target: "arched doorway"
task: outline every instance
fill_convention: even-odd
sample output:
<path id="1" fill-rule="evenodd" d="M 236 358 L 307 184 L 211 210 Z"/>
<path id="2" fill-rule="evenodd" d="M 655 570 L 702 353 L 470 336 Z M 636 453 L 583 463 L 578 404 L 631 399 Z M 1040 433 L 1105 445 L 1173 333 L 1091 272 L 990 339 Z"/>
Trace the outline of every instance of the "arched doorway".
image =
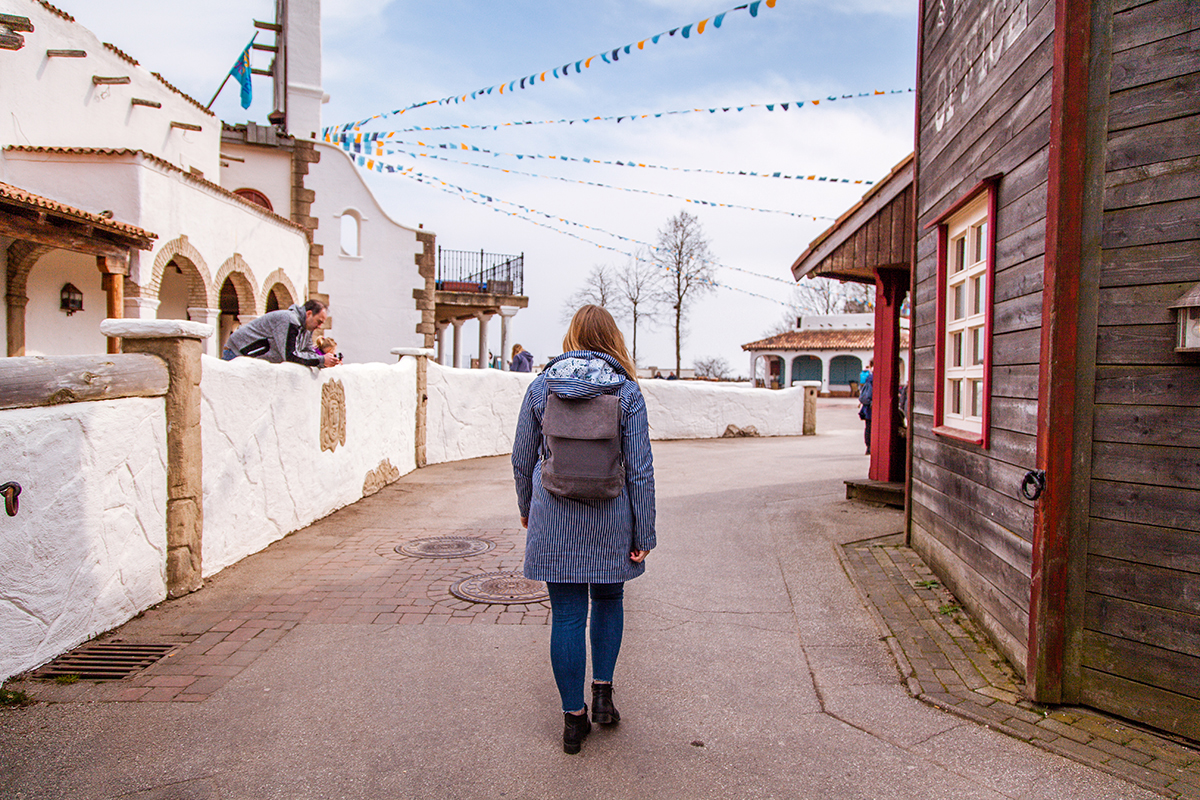
<path id="1" fill-rule="evenodd" d="M 265 308 L 266 313 L 282 309 L 287 309 L 295 302 L 292 298 L 287 288 L 279 283 L 277 283 L 270 288 L 267 294 Z"/>
<path id="2" fill-rule="evenodd" d="M 862 362 L 858 357 L 850 355 L 840 355 L 833 358 L 830 364 L 830 371 L 829 382 L 831 389 L 833 385 L 841 386 L 848 386 L 853 383 L 857 384 L 862 370 Z"/>
<path id="3" fill-rule="evenodd" d="M 237 291 L 230 276 L 221 284 L 219 299 L 220 316 L 219 325 L 219 340 L 223 346 L 229 335 L 240 326 L 239 316 L 240 308 Z"/>
<path id="4" fill-rule="evenodd" d="M 156 318 L 161 319 L 174 319 L 185 320 L 189 319 L 188 308 L 192 305 L 189 295 L 190 289 L 189 282 L 180 265 L 173 259 L 166 266 L 163 272 L 158 294 L 159 304 L 156 311 Z"/>
<path id="5" fill-rule="evenodd" d="M 796 356 L 792 361 L 791 374 L 791 383 L 794 384 L 799 381 L 822 381 L 822 362 L 817 356 L 809 355 Z"/>

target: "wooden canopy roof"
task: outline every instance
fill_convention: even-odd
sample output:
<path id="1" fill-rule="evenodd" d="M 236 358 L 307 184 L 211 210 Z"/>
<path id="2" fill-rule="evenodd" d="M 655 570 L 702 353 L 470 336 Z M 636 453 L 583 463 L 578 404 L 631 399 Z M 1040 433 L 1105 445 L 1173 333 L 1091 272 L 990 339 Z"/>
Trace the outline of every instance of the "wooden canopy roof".
<path id="1" fill-rule="evenodd" d="M 835 223 L 815 239 L 790 268 L 797 281 L 803 277 L 827 277 L 859 283 L 875 283 L 875 270 L 882 268 L 907 270 L 911 268 L 913 236 L 912 204 L 913 157 L 911 153 L 895 166 L 887 177 L 873 186 L 861 200 L 841 215 Z"/>

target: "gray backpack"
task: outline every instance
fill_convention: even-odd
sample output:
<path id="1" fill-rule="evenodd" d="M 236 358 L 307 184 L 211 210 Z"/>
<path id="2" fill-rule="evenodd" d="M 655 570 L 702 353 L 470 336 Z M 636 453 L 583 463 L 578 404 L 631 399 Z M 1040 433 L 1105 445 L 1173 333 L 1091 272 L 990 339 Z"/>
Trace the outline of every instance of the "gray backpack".
<path id="1" fill-rule="evenodd" d="M 545 489 L 555 495 L 575 499 L 610 499 L 621 495 L 625 482 L 625 469 L 621 445 L 621 415 L 620 398 L 615 395 L 600 395 L 587 399 L 562 399 L 550 392 L 541 423 L 544 443 L 540 478 Z"/>

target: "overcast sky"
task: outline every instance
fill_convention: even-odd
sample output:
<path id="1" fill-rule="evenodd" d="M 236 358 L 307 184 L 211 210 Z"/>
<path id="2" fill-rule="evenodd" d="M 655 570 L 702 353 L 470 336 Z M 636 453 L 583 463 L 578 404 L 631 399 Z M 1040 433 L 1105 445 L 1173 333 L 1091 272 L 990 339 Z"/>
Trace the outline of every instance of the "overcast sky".
<path id="1" fill-rule="evenodd" d="M 618 160 L 681 168 L 879 180 L 912 149 L 917 4 L 911 0 L 780 0 L 753 18 L 733 0 L 594 0 L 588 3 L 457 0 L 430 2 L 324 0 L 323 11 L 325 125 L 353 121 L 427 100 L 467 94 L 634 43 L 613 65 L 597 59 L 582 73 L 463 103 L 420 108 L 365 126 L 371 130 L 569 119 L 805 101 L 804 107 L 689 113 L 651 119 L 404 133 L 403 142 L 463 144 L 508 153 Z M 790 286 L 733 269 L 790 279 L 789 265 L 867 186 L 585 164 L 402 147 L 454 159 L 551 177 L 534 177 L 431 159 L 397 156 L 389 160 L 458 186 L 550 214 L 557 220 L 536 219 L 603 245 L 631 252 L 635 241 L 653 242 L 666 220 L 683 209 L 699 217 L 719 263 L 719 289 L 693 306 L 682 356 L 685 368 L 700 357 L 721 356 L 744 375 L 749 361 L 739 345 L 759 337 L 783 315 Z M 623 262 L 624 256 L 492 209 L 518 210 L 499 203 L 484 206 L 398 175 L 372 175 L 368 181 L 394 220 L 435 231 L 442 248 L 525 255 L 525 291 L 531 302 L 513 321 L 514 336 L 541 361 L 561 350 L 563 304 L 595 264 Z M 252 19 L 273 20 L 274 0 L 209 0 L 199 3 L 134 0 L 58 0 L 79 22 L 206 103 L 254 31 Z M 255 103 L 243 112 L 232 81 L 213 107 L 226 122 L 264 122 L 270 110 L 270 78 L 255 77 Z M 639 329 L 639 362 L 666 368 L 675 362 L 671 326 L 665 320 L 653 330 Z M 728 10 L 719 30 L 709 22 L 703 35 L 665 37 L 637 51 L 641 39 L 715 16 Z M 770 209 L 776 213 L 690 204 L 682 198 Z M 829 101 L 825 97 L 905 89 L 903 94 Z M 255 53 L 255 67 L 268 67 L 269 53 Z M 492 322 L 492 349 L 499 350 L 499 325 Z M 586 186 L 585 180 L 642 192 Z M 475 332 L 464 331 L 463 341 L 474 350 Z"/>

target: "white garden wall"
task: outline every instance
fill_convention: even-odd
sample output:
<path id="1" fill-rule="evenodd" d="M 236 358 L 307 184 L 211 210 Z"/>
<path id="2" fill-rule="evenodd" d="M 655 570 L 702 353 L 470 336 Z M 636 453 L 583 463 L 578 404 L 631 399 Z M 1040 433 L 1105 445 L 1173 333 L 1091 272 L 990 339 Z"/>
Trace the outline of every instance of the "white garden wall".
<path id="1" fill-rule="evenodd" d="M 335 510 L 363 498 L 365 478 L 385 460 L 402 475 L 415 469 L 416 361 L 408 357 L 398 364 L 355 364 L 321 371 L 292 364 L 271 364 L 246 357 L 225 362 L 205 356 L 202 361 L 201 412 L 204 499 L 203 572 L 207 577 Z M 345 400 L 345 441 L 331 451 L 321 449 L 322 387 L 333 380 L 341 384 Z"/>
<path id="2" fill-rule="evenodd" d="M 515 373 L 489 369 L 473 370 L 441 366 L 430 361 L 428 373 L 427 438 L 427 462 L 431 464 L 510 453 L 524 392 L 534 376 L 529 373 Z"/>
<path id="3" fill-rule="evenodd" d="M 0 520 L 0 679 L 36 666 L 125 621 L 166 597 L 166 508 L 167 484 L 166 421 L 163 397 L 122 399 L 0 411 L 0 458 L 4 480 L 17 480 L 23 487 L 18 515 Z"/>
<path id="4" fill-rule="evenodd" d="M 429 368 L 428 395 L 427 458 L 429 464 L 510 453 L 523 395 L 533 378 L 531 374 L 443 367 L 431 362 Z M 687 381 L 644 380 L 639 383 L 646 400 L 651 439 L 658 440 L 720 437 L 731 424 L 741 428 L 752 426 L 763 436 L 802 435 L 804 389 L 771 390 Z"/>

